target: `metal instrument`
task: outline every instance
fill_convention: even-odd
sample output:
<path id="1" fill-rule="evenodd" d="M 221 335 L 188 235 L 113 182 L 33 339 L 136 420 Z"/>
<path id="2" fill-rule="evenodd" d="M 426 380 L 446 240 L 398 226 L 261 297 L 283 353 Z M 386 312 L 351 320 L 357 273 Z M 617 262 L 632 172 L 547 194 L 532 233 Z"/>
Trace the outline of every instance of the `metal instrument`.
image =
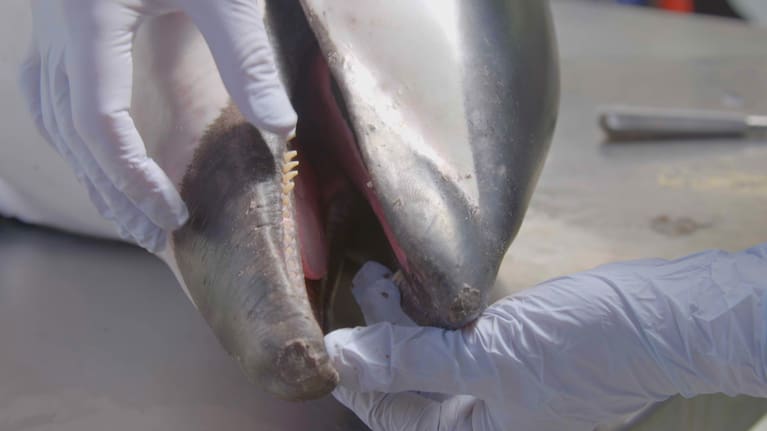
<path id="1" fill-rule="evenodd" d="M 610 140 L 647 140 L 670 139 L 693 139 L 723 137 L 747 137 L 767 131 L 767 116 L 761 115 L 749 115 L 735 112 L 699 110 L 667 109 L 644 107 L 618 106 L 608 106 L 602 108 L 599 117 L 599 124 Z"/>

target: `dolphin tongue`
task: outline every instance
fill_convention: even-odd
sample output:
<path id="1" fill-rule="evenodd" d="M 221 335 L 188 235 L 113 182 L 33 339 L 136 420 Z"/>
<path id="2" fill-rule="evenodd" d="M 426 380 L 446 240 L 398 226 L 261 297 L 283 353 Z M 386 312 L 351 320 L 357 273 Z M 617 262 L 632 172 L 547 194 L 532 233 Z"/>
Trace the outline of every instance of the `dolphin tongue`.
<path id="1" fill-rule="evenodd" d="M 305 278 L 309 280 L 320 280 L 326 276 L 328 269 L 328 253 L 329 247 L 325 232 L 324 214 L 320 202 L 321 197 L 318 191 L 318 178 L 311 164 L 306 162 L 303 151 L 299 151 L 298 160 L 300 173 L 295 180 L 296 221 L 297 222 L 301 256 Z"/>
<path id="2" fill-rule="evenodd" d="M 404 268 L 408 267 L 406 256 L 386 220 L 368 171 L 357 146 L 356 138 L 334 93 L 332 77 L 327 62 L 319 49 L 315 48 L 309 56 L 306 66 L 306 73 L 301 75 L 295 90 L 294 104 L 299 115 L 298 136 L 295 144 L 300 158 L 300 174 L 296 179 L 296 203 L 299 238 L 305 277 L 310 280 L 322 279 L 327 273 L 329 242 L 333 240 L 325 235 L 335 205 L 354 190 L 365 198 L 379 222 L 400 265 Z"/>

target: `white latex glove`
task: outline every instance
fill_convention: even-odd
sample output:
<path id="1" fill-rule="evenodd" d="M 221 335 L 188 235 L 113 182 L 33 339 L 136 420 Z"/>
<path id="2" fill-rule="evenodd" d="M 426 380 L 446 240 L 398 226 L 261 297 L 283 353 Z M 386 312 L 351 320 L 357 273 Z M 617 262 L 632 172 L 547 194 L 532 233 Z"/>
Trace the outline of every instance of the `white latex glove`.
<path id="1" fill-rule="evenodd" d="M 679 394 L 687 397 L 718 392 L 767 397 L 767 327 L 767 244 L 737 253 L 710 251 L 673 261 L 647 260 L 606 265 L 587 272 L 556 279 L 493 304 L 472 326 L 456 331 L 379 323 L 365 328 L 339 330 L 326 336 L 326 346 L 341 377 L 341 386 L 333 393 L 374 430 L 592 430 L 598 424 L 610 423 L 654 402 Z M 410 391 L 434 392 L 455 395 L 437 400 Z"/>
<path id="2" fill-rule="evenodd" d="M 122 236 L 152 251 L 158 251 L 165 245 L 168 232 L 182 226 L 189 215 L 173 183 L 149 156 L 129 112 L 132 90 L 132 42 L 138 27 L 145 17 L 182 12 L 189 15 L 206 39 L 230 95 L 249 122 L 262 129 L 285 136 L 294 130 L 296 117 L 277 74 L 257 0 L 33 0 L 32 4 L 34 31 L 31 50 L 21 69 L 20 84 L 38 128 L 43 135 L 68 162 L 88 191 L 92 201 L 102 215 L 116 223 Z"/>

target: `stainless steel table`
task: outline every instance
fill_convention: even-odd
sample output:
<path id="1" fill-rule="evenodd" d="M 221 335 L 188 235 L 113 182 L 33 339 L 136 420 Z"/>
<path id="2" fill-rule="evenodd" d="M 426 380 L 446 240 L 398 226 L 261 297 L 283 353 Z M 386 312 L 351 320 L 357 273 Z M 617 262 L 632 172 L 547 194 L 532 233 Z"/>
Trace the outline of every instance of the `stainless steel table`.
<path id="1" fill-rule="evenodd" d="M 584 270 L 609 261 L 650 257 L 672 258 L 710 248 L 736 250 L 767 241 L 767 140 L 721 140 L 606 144 L 595 122 L 598 105 L 616 103 L 663 107 L 735 110 L 767 114 L 767 29 L 750 28 L 736 21 L 671 14 L 643 9 L 611 7 L 563 0 L 553 3 L 560 45 L 562 77 L 562 101 L 560 119 L 550 155 L 522 228 L 501 269 L 496 295 L 501 296 L 559 275 Z M 688 401 L 677 397 L 635 419 L 628 428 L 636 431 L 717 430 L 746 430 L 767 411 L 767 401 L 748 397 L 702 396 Z M 626 429 L 623 425 L 613 425 L 604 429 Z"/>
<path id="2" fill-rule="evenodd" d="M 559 126 L 547 165 L 523 227 L 500 273 L 497 292 L 498 297 L 557 275 L 585 269 L 611 260 L 653 256 L 673 257 L 711 247 L 738 249 L 767 240 L 767 142 L 717 141 L 677 143 L 603 144 L 594 120 L 597 104 L 614 102 L 673 107 L 736 109 L 767 113 L 767 30 L 753 29 L 734 23 L 561 1 L 553 5 L 561 45 L 563 97 Z M 0 220 L 0 431 L 38 430 L 75 431 L 107 430 L 351 430 L 363 427 L 331 399 L 301 404 L 277 402 L 244 382 L 235 362 L 228 358 L 161 262 L 139 250 L 125 245 L 80 238 Z M 654 416 L 674 429 L 695 426 L 694 422 L 673 419 L 674 412 L 695 412 L 697 404 L 670 408 L 670 419 Z M 740 413 L 757 417 L 761 403 L 748 399 Z"/>
<path id="3" fill-rule="evenodd" d="M 560 43 L 562 86 L 560 117 L 552 148 L 526 218 L 500 273 L 498 295 L 520 289 L 561 274 L 583 270 L 609 261 L 647 257 L 676 257 L 708 248 L 741 249 L 767 240 L 767 140 L 724 140 L 606 144 L 596 123 L 597 106 L 608 103 L 725 110 L 731 109 L 767 114 L 767 29 L 751 28 L 737 21 L 679 15 L 638 8 L 599 5 L 563 0 L 554 2 L 554 14 Z"/>
<path id="4" fill-rule="evenodd" d="M 207 325 L 183 293 L 164 264 L 144 251 L 127 245 L 75 237 L 43 229 L 24 226 L 0 219 L 0 431 L 53 430 L 57 431 L 218 430 L 354 430 L 366 428 L 331 398 L 299 404 L 277 401 L 246 383 L 234 360 L 225 354 Z"/>

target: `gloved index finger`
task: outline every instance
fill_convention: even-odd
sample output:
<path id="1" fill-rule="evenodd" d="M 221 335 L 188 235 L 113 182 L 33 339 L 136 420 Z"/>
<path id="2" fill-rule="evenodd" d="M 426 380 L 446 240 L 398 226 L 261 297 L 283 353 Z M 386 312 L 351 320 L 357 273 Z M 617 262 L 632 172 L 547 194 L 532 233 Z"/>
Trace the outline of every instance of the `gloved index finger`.
<path id="1" fill-rule="evenodd" d="M 473 331 L 450 331 L 437 328 L 396 326 L 388 323 L 380 323 L 365 328 L 343 329 L 328 334 L 325 339 L 326 347 L 333 363 L 341 378 L 340 385 L 358 392 L 381 392 L 392 393 L 408 391 L 418 391 L 456 395 L 472 395 L 482 399 L 497 396 L 497 388 L 502 380 L 491 357 L 481 347 L 481 343 L 467 339 L 479 336 Z"/>
<path id="2" fill-rule="evenodd" d="M 246 119 L 257 127 L 284 137 L 288 136 L 295 131 L 297 118 L 276 69 L 275 58 L 264 26 L 262 12 L 258 7 L 263 5 L 263 1 L 223 0 L 212 1 L 196 0 L 182 0 L 185 11 L 191 17 L 201 32 L 210 48 L 224 83 L 233 100 Z"/>
<path id="3" fill-rule="evenodd" d="M 87 5 L 62 9 L 66 17 L 69 45 L 66 66 L 71 92 L 71 103 L 74 126 L 91 154 L 117 190 L 124 194 L 155 224 L 164 229 L 174 229 L 183 224 L 188 216 L 187 209 L 173 183 L 156 163 L 147 156 L 146 149 L 130 115 L 130 105 L 132 89 L 132 40 L 141 17 L 139 11 L 121 5 L 116 2 L 86 1 Z M 94 184 L 100 188 L 104 184 Z"/>

